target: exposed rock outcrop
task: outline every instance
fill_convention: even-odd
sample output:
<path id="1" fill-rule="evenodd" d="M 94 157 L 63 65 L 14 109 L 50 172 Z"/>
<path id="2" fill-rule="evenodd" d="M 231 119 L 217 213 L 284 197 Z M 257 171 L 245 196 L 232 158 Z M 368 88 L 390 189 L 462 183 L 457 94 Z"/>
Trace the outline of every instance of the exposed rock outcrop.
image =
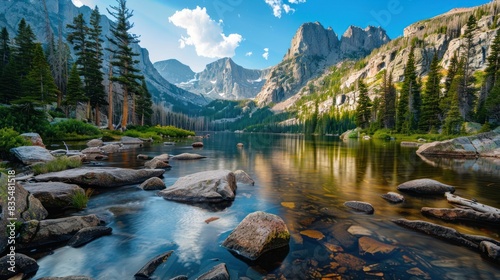
<path id="1" fill-rule="evenodd" d="M 59 211 L 72 205 L 72 197 L 78 193 L 83 194 L 86 192 L 77 185 L 58 182 L 49 182 L 45 183 L 27 183 L 23 184 L 24 188 L 36 197 L 48 211 Z"/>
<path id="2" fill-rule="evenodd" d="M 137 279 L 151 279 L 151 277 L 154 272 L 157 268 L 157 267 L 168 260 L 173 253 L 173 251 L 169 251 L 167 252 L 159 255 L 155 257 L 146 263 L 134 276 Z"/>
<path id="3" fill-rule="evenodd" d="M 275 215 L 259 211 L 247 215 L 242 221 L 223 242 L 222 246 L 234 252 L 239 255 L 251 260 L 256 260 L 264 253 L 271 250 L 283 247 L 288 246 L 290 238 L 290 234 L 286 225 L 282 219 Z"/>
<path id="4" fill-rule="evenodd" d="M 47 162 L 55 159 L 50 152 L 46 149 L 42 147 L 38 146 L 20 146 L 22 147 L 13 148 L 9 151 L 12 153 L 24 164 L 29 165 L 36 163 L 43 162 Z"/>
<path id="5" fill-rule="evenodd" d="M 162 190 L 166 188 L 166 186 L 162 179 L 161 179 L 157 177 L 152 177 L 143 182 L 139 187 L 143 189 L 144 190 Z"/>
<path id="6" fill-rule="evenodd" d="M 71 246 L 72 247 L 79 247 L 84 245 L 98 238 L 106 235 L 110 235 L 112 231 L 112 228 L 104 226 L 98 226 L 94 227 L 89 227 L 83 228 L 80 230 L 69 240 L 67 245 Z"/>
<path id="7" fill-rule="evenodd" d="M 433 217 L 448 221 L 461 222 L 462 221 L 477 223 L 486 223 L 497 226 L 500 226 L 500 214 L 490 213 L 484 213 L 469 209 L 455 208 L 451 209 L 447 208 L 435 208 L 423 207 L 421 210 L 422 214 Z"/>
<path id="8" fill-rule="evenodd" d="M 186 83 L 195 78 L 195 72 L 188 66 L 175 59 L 167 59 L 169 60 L 158 61 L 153 64 L 156 69 L 161 76 L 169 82 L 173 84 L 177 84 Z"/>
<path id="9" fill-rule="evenodd" d="M 63 171 L 39 175 L 35 177 L 35 180 L 41 182 L 46 182 L 50 181 L 70 183 L 85 186 L 99 187 L 106 188 L 141 183 L 147 179 L 153 177 L 161 177 L 166 170 L 160 169 L 144 169 L 138 170 L 122 168 L 117 168 L 97 167 L 95 168 L 81 168 L 71 169 Z"/>
<path id="10" fill-rule="evenodd" d="M 199 276 L 196 280 L 229 280 L 230 276 L 225 263 L 222 263 L 217 265 L 205 273 Z"/>
<path id="11" fill-rule="evenodd" d="M 13 277 L 19 274 L 22 274 L 27 276 L 34 275 L 39 268 L 39 266 L 35 260 L 23 254 L 19 253 L 15 253 L 14 257 L 7 255 L 0 258 L 0 275 L 1 279 L 13 279 Z M 14 267 L 15 272 L 11 272 L 13 271 L 8 269 Z"/>
<path id="12" fill-rule="evenodd" d="M 245 171 L 241 170 L 234 171 L 237 183 L 239 183 L 253 185 L 255 184 L 255 182 Z"/>
<path id="13" fill-rule="evenodd" d="M 411 193 L 426 195 L 433 195 L 444 194 L 447 192 L 454 193 L 456 189 L 452 186 L 444 184 L 435 180 L 429 179 L 417 179 L 413 180 L 400 184 L 397 188 L 398 190 Z"/>
<path id="14" fill-rule="evenodd" d="M 43 148 L 45 148 L 45 146 L 41 137 L 38 133 L 34 133 L 33 132 L 29 133 L 24 133 L 20 135 L 31 142 L 33 146 L 39 146 Z"/>
<path id="15" fill-rule="evenodd" d="M 207 171 L 195 173 L 178 179 L 174 184 L 166 189 L 159 192 L 158 195 L 168 200 L 190 203 L 216 203 L 229 201 L 233 201 L 235 197 L 235 192 L 237 187 L 234 173 L 226 170 L 217 170 L 213 171 Z"/>

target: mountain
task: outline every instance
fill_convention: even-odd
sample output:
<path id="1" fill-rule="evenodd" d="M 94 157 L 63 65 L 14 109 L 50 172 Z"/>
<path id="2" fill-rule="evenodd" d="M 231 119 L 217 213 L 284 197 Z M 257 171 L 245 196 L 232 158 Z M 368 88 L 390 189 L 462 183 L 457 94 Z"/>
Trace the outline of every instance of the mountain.
<path id="1" fill-rule="evenodd" d="M 329 67 L 343 60 L 348 59 L 362 58 L 375 49 L 390 41 L 385 31 L 378 27 L 368 27 L 364 29 L 352 26 L 344 33 L 339 41 L 337 34 L 330 28 L 326 29 L 318 22 L 313 23 L 306 23 L 301 26 L 296 33 L 291 42 L 291 46 L 284 57 L 283 61 L 271 69 L 269 78 L 256 98 L 258 104 L 263 105 L 274 103 L 278 103 L 291 97 L 297 94 L 306 83 L 311 79 L 319 76 Z"/>
<path id="2" fill-rule="evenodd" d="M 168 59 L 170 60 L 159 61 L 154 63 L 153 65 L 157 70 L 162 77 L 170 83 L 177 84 L 190 81 L 194 78 L 195 72 L 188 66 L 175 59 Z"/>
<path id="3" fill-rule="evenodd" d="M 15 37 L 18 24 L 23 17 L 29 25 L 30 25 L 38 41 L 46 45 L 49 37 L 49 31 L 57 37 L 60 30 L 65 41 L 68 32 L 66 25 L 72 22 L 74 17 L 82 13 L 88 24 L 91 12 L 89 7 L 83 6 L 78 8 L 73 4 L 71 0 L 45 0 L 41 1 L 23 0 L 4 0 L 0 2 L 0 27 L 6 27 L 9 33 L 11 38 Z M 199 96 L 179 88 L 165 80 L 158 72 L 149 59 L 149 52 L 145 49 L 141 48 L 139 44 L 132 44 L 132 49 L 140 55 L 136 58 L 139 62 L 138 67 L 144 75 L 149 89 L 153 96 L 153 101 L 157 104 L 161 104 L 165 107 L 173 108 L 178 111 L 186 112 L 206 104 L 205 100 L 199 98 Z M 106 37 L 111 37 L 110 28 L 112 21 L 103 15 L 101 19 L 103 46 L 105 48 L 112 47 Z M 109 59 L 112 55 L 106 50 L 104 54 L 103 72 L 108 74 Z M 44 6 L 45 1 L 46 10 Z"/>
<path id="4" fill-rule="evenodd" d="M 268 69 L 260 70 L 247 69 L 237 64 L 230 58 L 223 58 L 207 65 L 203 71 L 192 75 L 184 75 L 185 65 L 175 62 L 162 61 L 154 64 L 157 69 L 167 80 L 174 83 L 179 87 L 186 90 L 203 96 L 208 99 L 218 99 L 237 100 L 255 98 L 266 81 L 266 76 L 269 71 Z"/>

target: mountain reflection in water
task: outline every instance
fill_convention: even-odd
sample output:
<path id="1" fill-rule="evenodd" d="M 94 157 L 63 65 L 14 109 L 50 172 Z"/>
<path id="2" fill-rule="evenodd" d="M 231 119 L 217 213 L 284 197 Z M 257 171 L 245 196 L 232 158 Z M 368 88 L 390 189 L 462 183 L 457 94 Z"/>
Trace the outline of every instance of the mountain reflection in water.
<path id="1" fill-rule="evenodd" d="M 163 200 L 152 192 L 141 191 L 136 185 L 102 191 L 92 197 L 87 209 L 80 214 L 96 214 L 106 218 L 114 234 L 96 240 L 78 249 L 63 247 L 38 260 L 40 269 L 35 278 L 47 276 L 87 275 L 97 279 L 133 279 L 133 275 L 150 259 L 169 250 L 174 250 L 173 256 L 155 272 L 155 278 L 166 279 L 179 275 L 194 277 L 221 262 L 226 263 L 232 278 L 247 277 L 254 279 L 272 275 L 289 279 L 298 279 L 342 276 L 348 279 L 379 277 L 405 279 L 412 277 L 441 279 L 500 279 L 500 267 L 485 260 L 476 252 L 396 226 L 390 220 L 400 218 L 426 220 L 454 228 L 463 233 L 482 235 L 499 239 L 499 230 L 485 227 L 449 223 L 424 217 L 420 212 L 421 207 L 451 207 L 443 197 L 421 197 L 405 195 L 406 201 L 402 204 L 390 204 L 379 195 L 395 190 L 399 184 L 413 179 L 430 178 L 456 187 L 456 194 L 496 207 L 500 207 L 500 174 L 486 170 L 498 170 L 498 165 L 473 164 L 471 169 L 466 161 L 441 159 L 434 161 L 417 156 L 414 148 L 400 147 L 399 143 L 373 140 L 351 140 L 344 142 L 334 137 L 308 137 L 292 135 L 212 133 L 211 138 L 203 139 L 204 149 L 193 150 L 190 140 L 171 146 L 156 144 L 111 155 L 103 164 L 109 166 L 140 168 L 144 162 L 135 158 L 138 153 L 154 156 L 163 153 L 176 154 L 191 152 L 201 154 L 208 158 L 195 161 L 170 161 L 172 168 L 166 171 L 163 179 L 168 187 L 180 177 L 197 172 L 216 169 L 245 170 L 255 181 L 255 186 L 239 184 L 236 199 L 230 206 L 217 210 Z M 246 215 L 255 211 L 264 211 L 278 215 L 284 219 L 293 237 L 288 249 L 280 259 L 267 266 L 260 263 L 249 263 L 235 256 L 219 245 Z M 357 242 L 359 238 L 346 231 L 353 226 L 357 226 L 372 233 L 372 238 L 397 247 L 396 253 L 382 258 L 360 255 Z M 374 215 L 361 214 L 345 208 L 342 203 L 351 200 L 370 202 L 376 210 Z M 299 234 L 305 230 L 314 230 L 325 236 L 320 240 Z M 220 218 L 208 224 L 203 221 L 212 217 Z M 242 149 L 235 145 L 240 142 L 245 145 Z"/>

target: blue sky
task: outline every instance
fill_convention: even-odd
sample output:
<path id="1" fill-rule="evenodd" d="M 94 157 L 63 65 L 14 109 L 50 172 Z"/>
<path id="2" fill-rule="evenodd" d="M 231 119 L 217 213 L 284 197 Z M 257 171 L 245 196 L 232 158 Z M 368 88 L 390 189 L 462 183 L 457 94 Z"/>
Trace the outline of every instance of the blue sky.
<path id="1" fill-rule="evenodd" d="M 127 7 L 135 12 L 131 20 L 135 25 L 132 32 L 140 36 L 140 45 L 148 49 L 152 62 L 174 58 L 190 66 L 196 72 L 203 70 L 206 64 L 226 56 L 232 57 L 235 62 L 247 68 L 258 69 L 269 67 L 278 64 L 285 54 L 296 31 L 302 23 L 319 21 L 324 27 L 331 27 L 340 37 L 350 24 L 364 28 L 368 25 L 384 27 L 391 39 L 401 36 L 405 27 L 414 22 L 432 17 L 458 7 L 470 7 L 490 2 L 486 0 L 351 0 L 347 1 L 325 0 L 147 0 L 127 0 Z M 108 15 L 105 9 L 112 5 L 116 5 L 116 0 L 72 0 L 75 4 L 93 7 L 97 5 L 103 14 Z"/>

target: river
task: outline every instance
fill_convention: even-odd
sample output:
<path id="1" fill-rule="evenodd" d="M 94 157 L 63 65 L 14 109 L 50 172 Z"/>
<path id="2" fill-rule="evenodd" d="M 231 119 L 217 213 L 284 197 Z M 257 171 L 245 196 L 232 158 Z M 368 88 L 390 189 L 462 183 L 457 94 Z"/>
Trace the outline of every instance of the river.
<path id="1" fill-rule="evenodd" d="M 52 276 L 86 275 L 98 279 L 134 279 L 133 275 L 150 259 L 169 250 L 174 250 L 173 256 L 156 270 L 154 279 L 168 279 L 180 275 L 186 275 L 192 278 L 222 262 L 226 263 L 232 279 L 247 277 L 252 279 L 285 277 L 289 279 L 325 278 L 362 279 L 410 279 L 500 279 L 500 266 L 483 259 L 477 252 L 399 227 L 390 220 L 401 218 L 425 220 L 452 227 L 464 233 L 482 235 L 499 239 L 500 229 L 462 224 L 452 224 L 424 217 L 419 213 L 422 207 L 451 207 L 443 197 L 420 197 L 407 195 L 404 204 L 390 204 L 379 195 L 395 190 L 399 184 L 413 179 L 430 178 L 456 187 L 456 194 L 500 208 L 500 182 L 498 172 L 487 172 L 484 164 L 479 166 L 458 160 L 429 162 L 416 155 L 415 148 L 401 147 L 399 143 L 373 140 L 351 140 L 344 142 L 335 137 L 307 137 L 295 135 L 213 133 L 205 140 L 203 149 L 192 150 L 191 141 L 181 142 L 174 146 L 155 144 L 111 155 L 101 163 L 105 166 L 141 168 L 143 162 L 136 159 L 137 154 L 158 155 L 164 153 L 175 154 L 194 152 L 208 157 L 197 161 L 171 161 L 172 168 L 166 171 L 163 179 L 168 188 L 180 177 L 200 171 L 221 169 L 244 170 L 255 180 L 255 186 L 239 184 L 235 201 L 224 209 L 209 209 L 165 200 L 134 185 L 98 192 L 91 197 L 87 209 L 76 215 L 97 214 L 104 218 L 113 229 L 113 234 L 98 239 L 80 248 L 62 247 L 38 260 L 40 268 L 35 277 Z M 292 234 L 290 247 L 272 254 L 269 259 L 255 263 L 245 262 L 219 245 L 246 215 L 255 211 L 264 211 L 282 217 Z M 359 254 L 356 239 L 346 231 L 352 224 L 368 230 L 373 238 L 397 247 L 396 252 L 381 259 Z M 375 209 L 375 215 L 355 213 L 342 205 L 347 200 L 358 200 L 371 203 Z M 319 240 L 299 234 L 303 229 L 323 233 L 324 238 Z M 207 225 L 204 221 L 211 217 L 220 217 Z M 244 144 L 243 149 L 236 146 L 240 142 Z"/>

